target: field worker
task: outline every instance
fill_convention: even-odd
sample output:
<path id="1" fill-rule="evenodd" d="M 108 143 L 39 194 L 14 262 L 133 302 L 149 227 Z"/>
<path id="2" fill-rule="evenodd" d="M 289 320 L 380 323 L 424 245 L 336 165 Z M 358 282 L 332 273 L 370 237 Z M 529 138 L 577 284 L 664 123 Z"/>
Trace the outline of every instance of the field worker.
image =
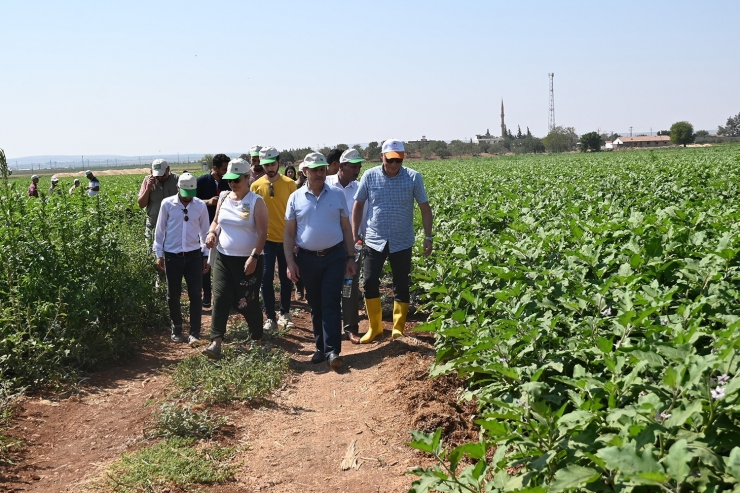
<path id="1" fill-rule="evenodd" d="M 250 152 L 251 174 L 249 178 L 249 183 L 250 187 L 256 181 L 265 175 L 265 171 L 263 167 L 260 162 L 260 152 L 263 147 L 257 145 L 250 148 Z"/>
<path id="2" fill-rule="evenodd" d="M 326 177 L 327 185 L 337 188 L 343 192 L 349 211 L 353 211 L 354 197 L 358 187 L 357 180 L 364 160 L 356 149 L 348 149 L 341 154 L 339 161 L 339 169 L 338 174 Z M 360 344 L 359 329 L 359 299 L 360 295 L 359 284 L 360 271 L 359 266 L 361 259 L 357 259 L 358 267 L 353 279 L 351 295 L 347 298 L 342 297 L 342 314 L 344 334 L 352 344 Z M 360 226 L 359 237 L 364 236 L 364 220 Z"/>
<path id="3" fill-rule="evenodd" d="M 151 248 L 154 236 L 154 229 L 157 225 L 157 221 L 162 201 L 166 198 L 177 194 L 178 180 L 177 175 L 170 172 L 170 168 L 168 162 L 162 159 L 155 159 L 151 165 L 150 174 L 143 179 L 138 195 L 137 200 L 139 207 L 146 210 L 145 235 L 147 248 Z"/>
<path id="4" fill-rule="evenodd" d="M 316 348 L 311 363 L 319 363 L 325 360 L 332 369 L 342 365 L 341 352 L 341 289 L 345 273 L 355 275 L 356 269 L 349 213 L 344 195 L 341 191 L 324 183 L 328 164 L 321 153 L 310 153 L 305 158 L 307 178 L 307 184 L 290 196 L 285 215 L 284 253 L 288 261 L 287 273 L 293 281 L 303 278 L 308 303 L 310 307 Z M 293 247 L 297 246 L 297 261 L 292 258 Z"/>
<path id="5" fill-rule="evenodd" d="M 295 327 L 290 314 L 290 303 L 293 286 L 287 275 L 287 264 L 283 246 L 283 236 L 285 225 L 285 215 L 288 198 L 296 189 L 296 185 L 294 181 L 282 175 L 278 171 L 280 162 L 279 153 L 274 147 L 265 147 L 260 150 L 260 165 L 265 169 L 265 175 L 250 186 L 252 191 L 262 196 L 267 206 L 269 218 L 267 239 L 264 250 L 264 272 L 261 289 L 266 318 L 264 326 L 266 331 L 275 331 L 278 325 L 290 330 Z M 275 301 L 275 294 L 273 285 L 275 266 L 277 260 L 280 285 L 280 316 L 276 322 Z"/>
<path id="6" fill-rule="evenodd" d="M 327 169 L 327 176 L 337 175 L 340 163 L 340 158 L 342 154 L 341 150 L 334 148 L 327 154 L 326 159 L 329 165 Z"/>
<path id="7" fill-rule="evenodd" d="M 28 196 L 31 197 L 39 197 L 38 190 L 39 175 L 32 175 L 31 179 L 32 181 L 31 185 L 29 187 L 28 192 Z"/>
<path id="8" fill-rule="evenodd" d="M 392 338 L 402 337 L 410 300 L 409 288 L 412 252 L 415 236 L 413 224 L 414 214 L 414 200 L 419 205 L 425 235 L 423 255 L 428 257 L 432 251 L 432 229 L 433 217 L 421 175 L 417 172 L 403 167 L 404 147 L 402 141 L 391 139 L 382 144 L 382 165 L 365 171 L 355 196 L 352 218 L 354 240 L 358 242 L 366 204 L 366 231 L 364 241 L 364 290 L 367 314 L 371 327 L 361 339 L 361 343 L 369 343 L 383 332 L 382 321 L 382 310 L 379 287 L 385 261 L 389 259 L 392 273 L 394 297 Z"/>
<path id="9" fill-rule="evenodd" d="M 58 188 L 59 180 L 56 176 L 52 176 L 51 181 L 51 185 L 49 189 L 49 195 L 57 194 L 58 195 L 62 194 L 62 190 L 59 186 Z"/>
<path id="10" fill-rule="evenodd" d="M 89 184 L 86 188 L 88 192 L 88 196 L 94 196 L 98 195 L 100 188 L 100 183 L 91 170 L 87 170 L 85 173 L 86 178 L 89 180 Z"/>
<path id="11" fill-rule="evenodd" d="M 197 183 L 195 176 L 189 173 L 183 173 L 178 180 L 178 194 L 163 199 L 156 227 L 153 249 L 157 257 L 157 267 L 165 272 L 167 281 L 167 298 L 171 322 L 171 339 L 175 342 L 183 342 L 180 302 L 183 276 L 188 289 L 190 322 L 189 344 L 195 345 L 200 338 L 201 320 L 201 292 L 202 274 L 208 271 L 206 239 L 209 226 L 207 209 L 205 203 L 196 197 Z"/>
<path id="12" fill-rule="evenodd" d="M 70 195 L 74 194 L 77 190 L 82 190 L 81 185 L 81 183 L 79 179 L 75 179 L 71 188 L 70 186 L 69 193 Z"/>
<path id="13" fill-rule="evenodd" d="M 214 156 L 212 162 L 212 171 L 197 178 L 197 192 L 196 197 L 204 201 L 208 210 L 209 224 L 213 221 L 217 207 L 217 203 L 221 192 L 231 190 L 227 180 L 223 178 L 227 168 L 230 158 L 222 153 Z M 202 304 L 203 308 L 210 308 L 212 295 L 211 276 L 211 272 L 203 273 L 202 286 Z"/>
<path id="14" fill-rule="evenodd" d="M 229 180 L 232 191 L 223 192 L 207 237 L 207 246 L 212 249 L 214 280 L 214 300 L 210 336 L 211 344 L 202 352 L 210 358 L 217 360 L 221 355 L 221 346 L 226 330 L 229 314 L 232 309 L 242 314 L 247 322 L 251 339 L 257 344 L 261 344 L 263 334 L 262 313 L 259 296 L 264 264 L 262 253 L 267 238 L 268 210 L 262 197 L 250 191 L 248 183 L 251 171 L 249 162 L 239 158 L 230 161 L 223 180 Z"/>

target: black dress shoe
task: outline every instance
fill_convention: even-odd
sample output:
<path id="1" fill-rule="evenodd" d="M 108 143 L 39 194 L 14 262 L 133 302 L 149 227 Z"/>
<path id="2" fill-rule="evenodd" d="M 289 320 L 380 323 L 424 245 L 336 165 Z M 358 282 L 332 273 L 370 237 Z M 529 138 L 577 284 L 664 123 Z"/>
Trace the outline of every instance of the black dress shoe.
<path id="1" fill-rule="evenodd" d="M 343 364 L 343 360 L 341 356 L 335 352 L 330 352 L 327 357 L 327 361 L 330 368 L 336 369 L 342 366 Z"/>
<path id="2" fill-rule="evenodd" d="M 325 354 L 323 351 L 317 350 L 311 359 L 312 364 L 317 364 L 322 362 L 326 359 Z"/>

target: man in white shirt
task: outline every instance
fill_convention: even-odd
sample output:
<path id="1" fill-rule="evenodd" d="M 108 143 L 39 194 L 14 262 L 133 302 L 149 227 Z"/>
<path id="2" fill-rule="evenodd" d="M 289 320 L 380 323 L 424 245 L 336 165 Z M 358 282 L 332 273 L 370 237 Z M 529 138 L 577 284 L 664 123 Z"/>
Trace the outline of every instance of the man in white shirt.
<path id="1" fill-rule="evenodd" d="M 89 181 L 89 185 L 85 188 L 88 190 L 88 196 L 94 196 L 98 195 L 100 188 L 100 181 L 96 178 L 91 170 L 87 170 L 85 174 Z"/>
<path id="2" fill-rule="evenodd" d="M 348 209 L 352 211 L 354 204 L 354 195 L 358 187 L 357 180 L 364 160 L 356 149 L 346 149 L 338 159 L 339 167 L 337 174 L 327 176 L 325 182 L 329 186 L 337 188 L 343 192 L 347 203 Z M 349 341 L 354 344 L 360 344 L 359 327 L 359 299 L 360 295 L 359 284 L 360 271 L 359 266 L 352 280 L 352 288 L 350 297 L 342 297 L 342 313 L 344 334 Z M 363 221 L 359 228 L 360 236 L 364 236 L 365 220 L 363 215 Z M 361 266 L 361 254 L 359 258 L 355 257 L 356 265 Z M 359 246 L 361 250 L 361 242 L 357 242 Z"/>
<path id="3" fill-rule="evenodd" d="M 190 330 L 188 344 L 195 345 L 200 339 L 202 301 L 201 297 L 202 275 L 210 270 L 207 263 L 208 249 L 206 245 L 206 238 L 209 227 L 209 218 L 206 203 L 195 197 L 197 192 L 197 181 L 195 176 L 186 172 L 181 175 L 178 181 L 178 194 L 163 199 L 157 222 L 153 249 L 157 258 L 157 267 L 166 272 L 167 284 L 167 296 L 172 330 L 171 339 L 175 342 L 182 342 L 182 316 L 180 308 L 181 288 L 183 276 L 186 282 L 190 304 Z"/>

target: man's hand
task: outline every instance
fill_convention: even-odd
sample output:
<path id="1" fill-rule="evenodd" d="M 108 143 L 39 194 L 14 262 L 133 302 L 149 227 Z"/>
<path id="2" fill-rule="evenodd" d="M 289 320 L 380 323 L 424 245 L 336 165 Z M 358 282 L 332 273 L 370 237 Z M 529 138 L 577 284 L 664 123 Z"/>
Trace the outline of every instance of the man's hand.
<path id="1" fill-rule="evenodd" d="M 432 252 L 433 247 L 433 243 L 431 240 L 425 239 L 423 244 L 424 248 L 423 255 L 424 257 L 428 257 Z"/>
<path id="2" fill-rule="evenodd" d="M 287 276 L 291 281 L 296 282 L 299 280 L 300 276 L 299 268 L 293 259 L 285 259 L 289 261 L 287 261 Z"/>
<path id="3" fill-rule="evenodd" d="M 207 262 L 207 257 L 205 258 L 203 258 L 203 274 L 206 274 L 210 272 L 210 266 Z"/>
<path id="4" fill-rule="evenodd" d="M 204 201 L 205 202 L 207 206 L 216 206 L 218 203 L 219 197 L 218 195 Z"/>
<path id="5" fill-rule="evenodd" d="M 354 257 L 347 259 L 346 264 L 346 274 L 349 274 L 353 276 L 357 273 L 357 268 L 356 263 L 354 259 Z"/>
<path id="6" fill-rule="evenodd" d="M 147 190 L 150 192 L 154 190 L 156 181 L 156 177 L 150 175 L 148 178 L 147 185 Z"/>
<path id="7" fill-rule="evenodd" d="M 156 264 L 157 268 L 161 271 L 164 271 L 165 269 L 165 262 L 164 258 L 160 258 L 157 258 Z"/>

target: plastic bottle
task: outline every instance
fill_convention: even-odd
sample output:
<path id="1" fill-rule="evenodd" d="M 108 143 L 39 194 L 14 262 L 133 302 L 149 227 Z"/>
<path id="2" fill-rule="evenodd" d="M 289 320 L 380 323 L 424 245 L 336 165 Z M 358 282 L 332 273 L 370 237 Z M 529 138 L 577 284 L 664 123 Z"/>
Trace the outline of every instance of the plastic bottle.
<path id="1" fill-rule="evenodd" d="M 362 240 L 358 240 L 358 241 L 355 245 L 355 262 L 358 263 L 360 259 L 362 251 L 363 244 Z M 359 269 L 359 264 L 358 267 Z"/>
<path id="2" fill-rule="evenodd" d="M 350 298 L 352 293 L 353 276 L 350 274 L 346 274 L 344 279 L 342 291 L 342 296 L 345 298 Z"/>

